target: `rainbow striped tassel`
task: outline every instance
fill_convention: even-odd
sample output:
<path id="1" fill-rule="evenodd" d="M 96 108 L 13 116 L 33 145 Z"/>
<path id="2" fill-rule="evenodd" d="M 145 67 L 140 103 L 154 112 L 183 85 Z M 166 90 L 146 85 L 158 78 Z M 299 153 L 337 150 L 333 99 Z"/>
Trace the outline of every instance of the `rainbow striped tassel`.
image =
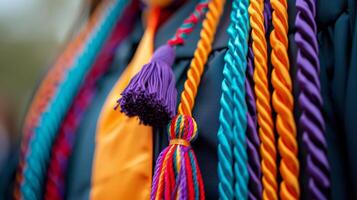
<path id="1" fill-rule="evenodd" d="M 190 142 L 195 140 L 198 134 L 197 129 L 197 125 L 195 121 L 192 117 L 185 115 L 176 115 L 168 126 L 169 138 L 170 144 L 162 151 L 157 159 L 153 181 L 151 196 L 151 200 L 172 199 L 178 199 L 201 200 L 205 198 L 203 181 L 196 157 L 192 148 L 191 147 Z"/>

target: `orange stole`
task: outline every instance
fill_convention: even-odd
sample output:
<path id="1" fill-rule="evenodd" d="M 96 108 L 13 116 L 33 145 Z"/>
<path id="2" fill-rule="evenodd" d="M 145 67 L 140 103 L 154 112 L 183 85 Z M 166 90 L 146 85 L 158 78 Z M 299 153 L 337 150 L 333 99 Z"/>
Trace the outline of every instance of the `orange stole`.
<path id="1" fill-rule="evenodd" d="M 149 14 L 148 23 L 147 28 L 143 36 L 132 60 L 123 73 L 113 88 L 106 100 L 102 109 L 97 125 L 95 153 L 93 163 L 91 199 L 97 200 L 118 199 L 149 199 L 151 190 L 153 154 L 153 149 L 152 128 L 148 126 L 140 125 L 138 118 L 129 118 L 124 114 L 114 109 L 116 102 L 120 97 L 121 92 L 123 91 L 133 76 L 140 71 L 143 65 L 150 61 L 154 48 L 154 35 L 158 23 L 159 9 L 153 9 Z"/>

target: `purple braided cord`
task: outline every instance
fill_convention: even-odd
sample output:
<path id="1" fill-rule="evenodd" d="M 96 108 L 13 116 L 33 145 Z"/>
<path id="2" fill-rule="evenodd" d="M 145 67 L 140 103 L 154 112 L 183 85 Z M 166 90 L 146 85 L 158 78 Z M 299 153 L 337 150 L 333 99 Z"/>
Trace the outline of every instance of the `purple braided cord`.
<path id="1" fill-rule="evenodd" d="M 254 72 L 253 63 L 253 51 L 251 47 L 251 41 L 249 45 L 248 58 L 248 64 L 246 72 L 246 79 L 245 83 L 246 93 L 246 99 L 248 111 L 247 114 L 247 128 L 246 133 L 247 137 L 248 157 L 249 186 L 249 193 L 248 198 L 254 200 L 261 199 L 262 195 L 262 191 L 261 174 L 262 174 L 261 169 L 261 163 L 260 165 L 261 160 L 259 152 L 260 141 L 257 129 L 257 123 L 256 110 L 255 97 L 253 89 L 253 70 Z"/>
<path id="2" fill-rule="evenodd" d="M 261 158 L 259 153 L 260 145 L 260 140 L 257 128 L 256 104 L 255 102 L 256 100 L 254 92 L 254 83 L 253 79 L 254 69 L 254 54 L 252 48 L 252 42 L 250 39 L 249 44 L 249 49 L 247 59 L 248 67 L 247 65 L 245 86 L 246 92 L 246 99 L 248 111 L 247 114 L 247 128 L 246 133 L 247 137 L 248 157 L 249 186 L 249 193 L 248 198 L 252 200 L 262 199 L 262 185 L 261 178 L 262 174 L 261 167 Z M 266 32 L 268 28 L 271 17 L 271 13 L 269 1 L 264 1 L 264 21 Z"/>
<path id="3" fill-rule="evenodd" d="M 327 157 L 327 145 L 324 134 L 325 132 L 325 124 L 321 109 L 322 111 L 323 101 L 321 95 L 319 76 L 320 70 L 318 55 L 318 44 L 316 36 L 317 32 L 316 23 L 314 19 L 316 13 L 315 0 L 296 0 L 297 15 L 295 23 L 296 29 L 295 40 L 297 44 L 297 48 L 298 52 L 297 57 L 297 77 L 300 90 L 299 91 L 298 100 L 301 111 L 301 115 L 299 119 L 299 125 L 303 133 L 303 140 L 307 153 L 307 171 L 309 175 L 308 182 L 308 191 L 311 199 L 324 200 L 329 199 L 330 193 L 330 182 L 329 175 L 330 169 Z"/>

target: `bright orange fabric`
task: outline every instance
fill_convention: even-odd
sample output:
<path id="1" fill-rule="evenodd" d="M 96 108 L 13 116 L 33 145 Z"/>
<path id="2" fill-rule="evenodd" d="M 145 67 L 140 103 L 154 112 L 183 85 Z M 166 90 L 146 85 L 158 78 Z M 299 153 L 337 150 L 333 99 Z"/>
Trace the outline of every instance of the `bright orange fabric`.
<path id="1" fill-rule="evenodd" d="M 95 152 L 93 164 L 91 199 L 97 200 L 120 199 L 141 200 L 150 198 L 152 173 L 153 151 L 152 128 L 148 126 L 140 125 L 138 118 L 129 118 L 124 114 L 114 109 L 117 100 L 133 76 L 141 70 L 142 66 L 149 61 L 153 53 L 153 48 L 154 36 L 158 21 L 159 13 L 159 9 L 153 9 L 149 14 L 148 25 L 139 45 L 134 57 L 121 76 L 113 88 L 106 100 L 101 112 L 97 127 Z"/>

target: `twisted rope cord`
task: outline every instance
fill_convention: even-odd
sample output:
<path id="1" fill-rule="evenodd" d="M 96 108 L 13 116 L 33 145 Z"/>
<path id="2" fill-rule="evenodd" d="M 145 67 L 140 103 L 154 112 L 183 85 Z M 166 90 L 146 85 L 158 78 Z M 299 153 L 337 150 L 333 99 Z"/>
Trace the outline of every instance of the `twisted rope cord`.
<path id="1" fill-rule="evenodd" d="M 19 167 L 16 174 L 16 181 L 14 193 L 14 199 L 20 199 L 20 186 L 23 179 L 22 174 L 25 163 L 25 156 L 28 146 L 30 139 L 32 138 L 34 127 L 36 127 L 40 117 L 46 108 L 49 102 L 53 97 L 54 93 L 55 94 L 59 84 L 63 81 L 63 79 L 70 68 L 73 57 L 75 57 L 84 44 L 83 44 L 94 28 L 98 21 L 100 16 L 104 11 L 107 5 L 107 1 L 99 6 L 88 22 L 75 38 L 71 41 L 61 56 L 57 60 L 55 65 L 50 70 L 47 75 L 42 82 L 32 102 L 28 112 L 26 116 L 23 131 L 23 138 L 21 144 L 20 158 L 19 163 Z"/>
<path id="2" fill-rule="evenodd" d="M 118 15 L 125 6 L 126 1 L 116 1 L 118 2 L 113 2 L 109 5 L 107 14 L 103 15 L 102 22 L 94 32 L 83 51 L 69 71 L 63 84 L 59 86 L 57 93 L 54 99 L 50 104 L 46 111 L 40 119 L 41 124 L 36 130 L 29 146 L 30 151 L 26 156 L 27 164 L 24 171 L 24 180 L 21 186 L 21 191 L 24 199 L 38 199 L 42 193 L 42 188 L 46 172 L 46 167 L 50 154 L 50 149 L 57 132 L 61 120 L 68 109 L 69 105 L 67 102 L 71 102 L 84 75 L 102 44 Z"/>
<path id="3" fill-rule="evenodd" d="M 194 53 L 194 56 L 191 62 L 190 67 L 187 73 L 187 79 L 184 84 L 184 89 L 181 95 L 181 101 L 178 107 L 178 112 L 185 115 L 192 116 L 192 109 L 194 105 L 194 100 L 197 94 L 198 86 L 200 82 L 204 67 L 212 48 L 211 44 L 212 45 L 217 26 L 224 7 L 225 0 L 211 0 L 208 5 L 208 12 L 206 13 L 206 17 L 203 23 L 202 29 L 200 35 L 201 37 L 197 45 L 197 47 Z"/>
<path id="4" fill-rule="evenodd" d="M 249 22 L 249 16 L 248 12 L 249 0 L 237 0 L 237 11 L 236 15 L 232 16 L 232 23 L 234 23 L 234 29 L 231 29 L 232 33 L 230 33 L 234 46 L 233 57 L 234 66 L 230 63 L 228 64 L 232 66 L 231 70 L 233 77 L 232 87 L 233 97 L 233 146 L 234 168 L 235 183 L 234 185 L 235 195 L 236 199 L 248 199 L 248 183 L 249 179 L 248 168 L 248 163 L 245 131 L 246 133 L 247 121 L 246 117 L 247 107 L 245 100 L 245 73 L 247 65 L 248 42 L 250 29 Z"/>
<path id="5" fill-rule="evenodd" d="M 318 44 L 316 36 L 317 32 L 316 23 L 314 19 L 316 14 L 316 4 L 315 0 L 297 0 L 296 2 L 297 14 L 295 23 L 296 29 L 295 40 L 297 44 L 297 65 L 298 69 L 297 74 L 298 83 L 300 88 L 299 95 L 299 103 L 301 110 L 301 115 L 299 119 L 299 124 L 303 133 L 303 139 L 307 152 L 307 172 L 309 173 L 308 184 L 308 191 L 311 199 L 327 200 L 329 197 L 330 184 L 329 173 L 330 169 L 327 157 L 327 143 L 324 135 L 325 131 L 325 124 L 322 112 L 323 100 L 321 96 L 320 89 L 319 75 L 320 69 L 318 55 Z"/>
<path id="6" fill-rule="evenodd" d="M 257 99 L 256 98 L 257 113 L 259 128 L 259 134 L 261 142 L 260 149 L 262 159 L 261 163 L 263 176 L 262 178 L 263 186 L 263 199 L 278 199 L 277 194 L 277 180 L 276 157 L 275 138 L 273 129 L 274 125 L 270 103 L 270 96 L 268 78 L 268 65 L 267 46 L 265 34 L 266 34 L 264 23 L 264 0 L 252 0 L 249 8 L 251 27 L 252 25 L 252 34 L 253 44 L 252 44 L 254 55 L 254 61 L 255 67 L 253 76 L 255 84 L 254 88 Z"/>
<path id="7" fill-rule="evenodd" d="M 199 21 L 205 13 L 207 10 L 208 4 L 208 0 L 200 0 L 198 4 L 195 7 L 194 11 L 190 14 L 188 18 L 187 17 L 178 29 L 177 29 L 175 34 L 167 43 L 172 46 L 184 44 L 185 40 L 190 33 L 194 30 L 194 28 Z"/>
<path id="8" fill-rule="evenodd" d="M 246 93 L 246 99 L 248 111 L 247 114 L 247 130 L 246 130 L 248 150 L 248 158 L 249 186 L 249 194 L 248 199 L 254 200 L 258 199 L 262 199 L 262 194 L 263 188 L 261 179 L 262 175 L 261 162 L 261 157 L 259 152 L 261 142 L 258 133 L 256 101 L 256 97 L 254 93 L 254 56 L 252 42 L 252 35 L 251 33 L 249 43 L 249 48 L 247 60 L 248 64 L 246 72 L 246 79 L 245 83 Z M 265 34 L 267 34 L 267 29 L 269 28 L 269 24 L 271 16 L 268 0 L 264 0 L 264 16 Z"/>
<path id="9" fill-rule="evenodd" d="M 136 2 L 134 1 L 127 7 L 114 28 L 109 39 L 106 42 L 91 69 L 86 76 L 81 88 L 74 100 L 66 116 L 59 129 L 58 135 L 54 144 L 53 144 L 51 157 L 49 162 L 47 175 L 45 199 L 65 199 L 65 175 L 67 171 L 68 160 L 73 148 L 75 135 L 84 113 L 88 107 L 96 91 L 96 84 L 99 79 L 108 69 L 114 57 L 116 48 L 127 35 L 129 34 L 133 27 L 133 22 L 136 16 L 138 6 Z"/>
<path id="10" fill-rule="evenodd" d="M 274 9 L 272 17 L 273 25 L 274 28 L 270 36 L 270 40 L 272 48 L 271 59 L 273 67 L 272 75 L 271 79 L 274 90 L 272 98 L 273 106 L 277 114 L 276 121 L 276 127 L 279 135 L 278 148 L 281 156 L 280 171 L 283 180 L 280 186 L 280 195 L 281 199 L 299 199 L 300 193 L 298 178 L 299 174 L 299 162 L 297 158 L 298 148 L 296 137 L 296 128 L 293 113 L 293 105 L 292 84 L 289 72 L 289 60 L 287 51 L 288 45 L 288 39 L 287 35 L 288 31 L 288 25 L 287 2 L 286 0 L 270 0 L 273 9 Z"/>
<path id="11" fill-rule="evenodd" d="M 234 20 L 230 23 L 227 31 L 230 37 L 228 41 L 228 47 L 227 52 L 224 57 L 225 63 L 223 70 L 223 77 L 221 89 L 222 89 L 222 94 L 220 100 L 220 107 L 221 105 L 219 116 L 220 126 L 217 134 L 218 144 L 217 150 L 218 158 L 218 164 L 217 169 L 219 181 L 218 188 L 219 194 L 219 198 L 223 200 L 227 200 L 234 199 L 234 174 L 233 165 L 234 161 L 233 154 L 233 145 L 232 141 L 233 135 L 233 116 L 232 112 L 233 104 L 233 96 L 231 88 L 233 80 L 232 73 L 231 71 L 234 66 L 234 59 L 233 59 L 235 47 L 233 43 L 235 36 L 234 31 L 236 23 Z M 232 9 L 230 15 L 232 20 L 237 14 L 238 1 L 233 1 L 232 5 Z"/>
<path id="12" fill-rule="evenodd" d="M 247 138 L 248 158 L 249 185 L 248 183 L 249 194 L 248 199 L 254 200 L 258 199 L 262 199 L 262 185 L 261 178 L 262 174 L 261 169 L 261 159 L 259 151 L 260 141 L 258 132 L 257 127 L 257 121 L 255 100 L 256 100 L 254 93 L 253 72 L 254 74 L 254 57 L 252 47 L 252 42 L 249 42 L 249 48 L 247 60 L 248 65 L 247 65 L 245 85 L 246 93 L 246 97 L 247 107 L 248 111 L 246 115 L 247 117 L 247 127 L 246 134 Z"/>

